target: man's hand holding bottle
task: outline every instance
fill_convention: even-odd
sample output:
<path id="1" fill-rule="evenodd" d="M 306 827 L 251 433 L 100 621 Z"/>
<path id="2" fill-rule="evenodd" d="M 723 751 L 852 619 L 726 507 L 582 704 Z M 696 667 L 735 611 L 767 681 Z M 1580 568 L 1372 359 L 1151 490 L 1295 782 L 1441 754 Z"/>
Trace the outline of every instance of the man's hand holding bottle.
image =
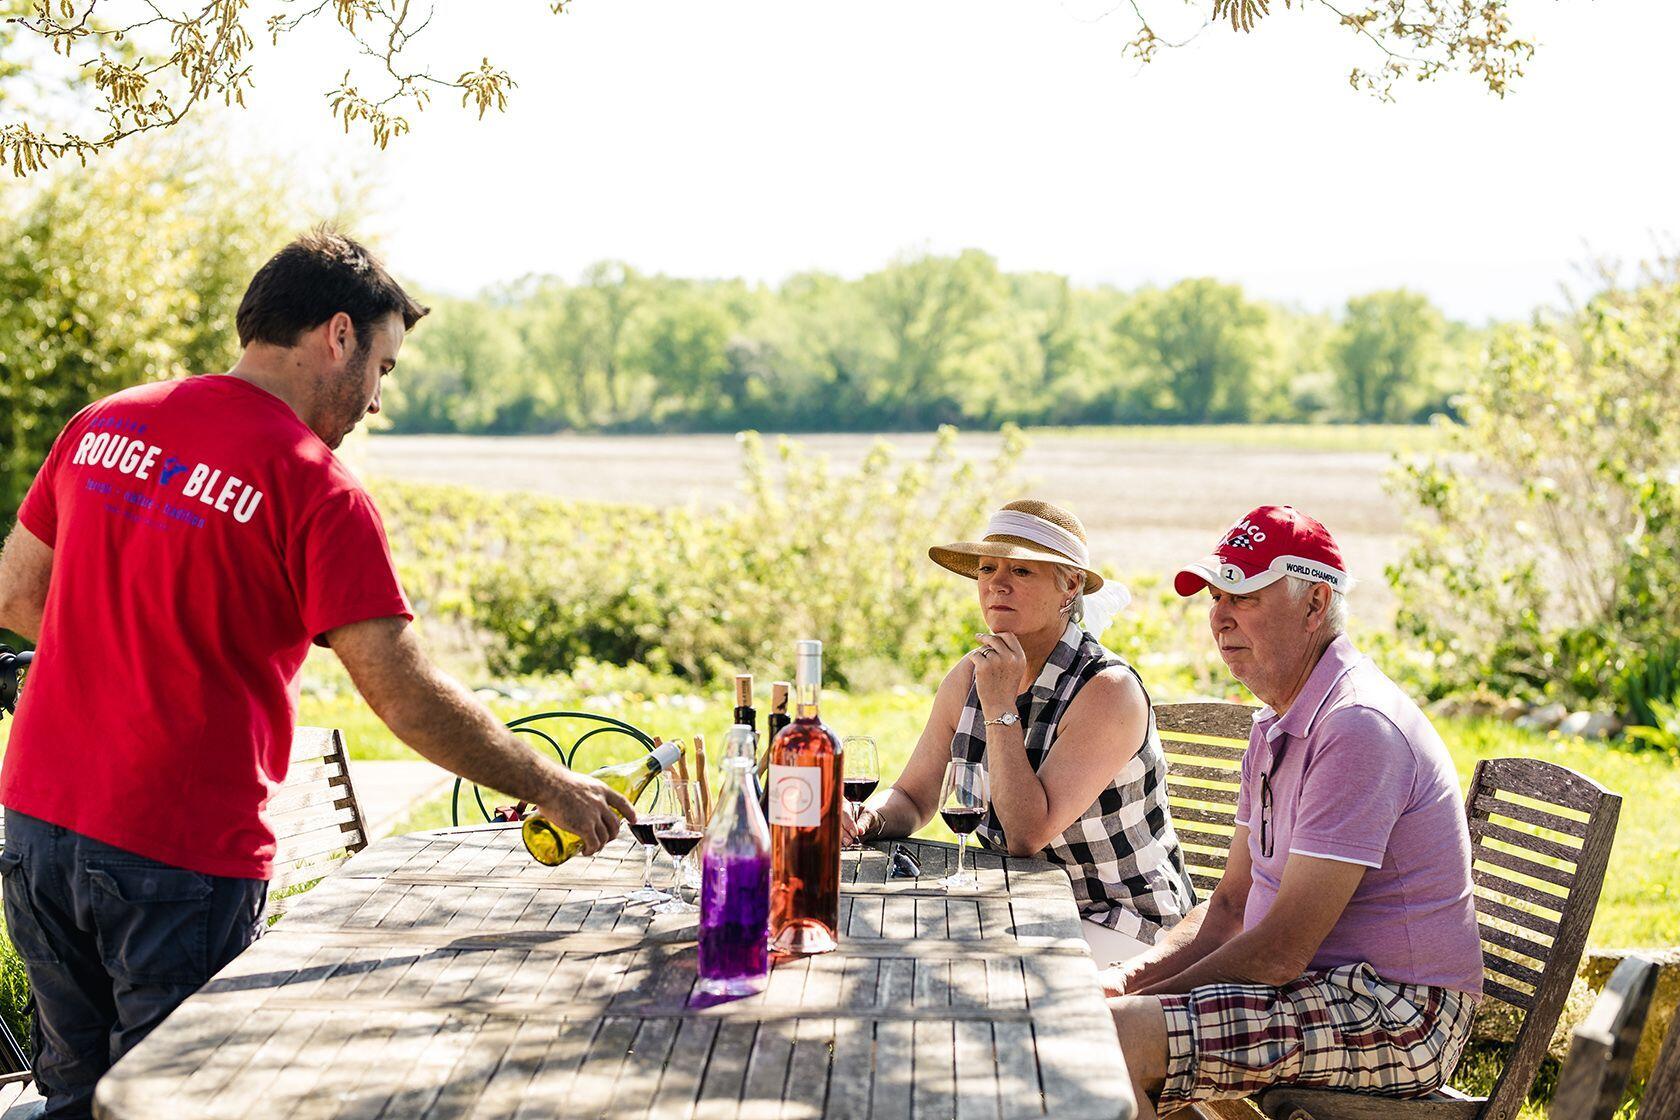
<path id="1" fill-rule="evenodd" d="M 636 814 L 631 802 L 596 778 L 556 766 L 551 791 L 537 804 L 539 814 L 557 826 L 580 837 L 584 844 L 584 854 L 594 854 L 617 836 L 621 821 L 635 822 Z"/>

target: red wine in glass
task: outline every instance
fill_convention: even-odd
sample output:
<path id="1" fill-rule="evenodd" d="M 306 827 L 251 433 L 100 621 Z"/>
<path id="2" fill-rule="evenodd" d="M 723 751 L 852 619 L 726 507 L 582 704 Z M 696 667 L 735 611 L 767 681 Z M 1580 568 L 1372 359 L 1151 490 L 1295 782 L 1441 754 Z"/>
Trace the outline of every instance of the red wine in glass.
<path id="1" fill-rule="evenodd" d="M 638 843 L 648 847 L 654 846 L 658 842 L 656 833 L 661 828 L 668 828 L 680 822 L 678 817 L 672 816 L 643 816 L 630 825 L 631 832 Z"/>
<path id="2" fill-rule="evenodd" d="M 697 846 L 703 835 L 699 830 L 686 828 L 668 828 L 657 833 L 656 838 L 660 846 L 675 859 L 682 859 Z"/>
<path id="3" fill-rule="evenodd" d="M 843 780 L 844 793 L 847 800 L 854 803 L 860 803 L 868 799 L 879 786 L 879 778 L 856 778 L 848 777 Z"/>
<path id="4" fill-rule="evenodd" d="M 959 836 L 956 870 L 939 882 L 946 890 L 973 890 L 978 888 L 978 878 L 965 867 L 966 848 L 969 836 L 979 825 L 989 805 L 989 783 L 987 770 L 982 764 L 953 758 L 948 764 L 941 788 L 939 803 L 941 816 L 948 827 Z"/>
<path id="5" fill-rule="evenodd" d="M 979 808 L 957 807 L 942 808 L 940 814 L 946 825 L 953 833 L 964 836 L 968 835 L 977 829 L 984 815 L 984 810 Z"/>
<path id="6" fill-rule="evenodd" d="M 842 781 L 843 797 L 852 805 L 851 814 L 854 821 L 861 810 L 862 803 L 876 791 L 880 778 L 877 746 L 874 739 L 868 736 L 849 736 L 843 742 L 844 755 Z M 862 849 L 861 838 L 855 837 L 846 847 L 852 849 Z"/>

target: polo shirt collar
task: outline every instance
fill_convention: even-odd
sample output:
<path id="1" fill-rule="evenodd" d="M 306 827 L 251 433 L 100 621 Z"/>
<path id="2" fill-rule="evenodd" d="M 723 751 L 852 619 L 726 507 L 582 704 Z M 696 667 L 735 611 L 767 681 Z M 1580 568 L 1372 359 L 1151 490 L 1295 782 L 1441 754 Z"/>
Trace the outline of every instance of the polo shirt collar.
<path id="1" fill-rule="evenodd" d="M 1330 694 L 1343 676 L 1362 659 L 1346 634 L 1337 636 L 1325 650 L 1301 692 L 1281 716 L 1269 707 L 1264 707 L 1252 717 L 1269 743 L 1284 735 L 1300 738 L 1307 737 Z"/>

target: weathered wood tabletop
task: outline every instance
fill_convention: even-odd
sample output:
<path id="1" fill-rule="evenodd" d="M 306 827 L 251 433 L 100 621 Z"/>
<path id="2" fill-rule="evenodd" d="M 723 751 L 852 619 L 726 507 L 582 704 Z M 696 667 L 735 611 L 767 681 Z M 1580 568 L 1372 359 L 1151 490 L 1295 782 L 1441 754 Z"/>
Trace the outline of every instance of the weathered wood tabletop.
<path id="1" fill-rule="evenodd" d="M 1129 1081 L 1064 873 L 1047 863 L 978 854 L 979 891 L 949 894 L 931 882 L 948 872 L 954 851 L 946 845 L 915 844 L 921 879 L 889 878 L 886 844 L 845 855 L 841 948 L 835 953 L 777 963 L 764 994 L 703 1009 L 688 1006 L 696 971 L 694 915 L 656 915 L 623 897 L 641 881 L 642 850 L 624 836 L 597 856 L 548 869 L 528 859 L 514 827 L 492 826 L 390 838 L 374 844 L 293 904 L 286 917 L 118 1064 L 99 1085 L 94 1111 L 105 1120 L 201 1117 L 612 1117 L 1058 1118 L 1129 1120 L 1134 1111 Z"/>

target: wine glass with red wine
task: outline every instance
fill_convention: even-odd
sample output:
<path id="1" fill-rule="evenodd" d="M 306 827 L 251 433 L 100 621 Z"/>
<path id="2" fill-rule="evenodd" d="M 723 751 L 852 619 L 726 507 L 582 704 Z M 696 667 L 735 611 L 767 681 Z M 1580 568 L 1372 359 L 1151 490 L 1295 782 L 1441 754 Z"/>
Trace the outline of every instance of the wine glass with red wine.
<path id="1" fill-rule="evenodd" d="M 653 886 L 651 880 L 653 863 L 659 848 L 656 832 L 658 828 L 674 824 L 681 819 L 680 807 L 668 773 L 663 773 L 649 788 L 655 792 L 651 803 L 638 813 L 636 822 L 629 826 L 633 836 L 644 848 L 644 873 L 641 887 L 627 896 L 629 901 L 659 903 L 671 900 L 673 896 L 668 892 Z"/>
<path id="2" fill-rule="evenodd" d="M 863 802 L 873 795 L 879 784 L 880 776 L 877 745 L 871 736 L 848 736 L 843 741 L 843 760 L 844 770 L 842 782 L 845 799 L 851 803 L 854 821 Z M 845 847 L 854 850 L 864 848 L 860 838 Z"/>
<path id="3" fill-rule="evenodd" d="M 675 815 L 654 826 L 654 839 L 672 858 L 674 870 L 669 900 L 654 906 L 655 913 L 689 913 L 697 911 L 698 907 L 682 898 L 684 861 L 703 839 L 705 821 L 701 805 L 699 782 L 672 779 L 669 784 L 674 804 Z"/>
<path id="4" fill-rule="evenodd" d="M 940 880 L 940 885 L 949 890 L 973 890 L 978 888 L 978 878 L 965 868 L 965 853 L 969 835 L 978 828 L 989 807 L 989 786 L 987 769 L 981 764 L 954 759 L 948 763 L 942 784 L 939 804 L 941 817 L 948 828 L 959 836 L 957 865 L 954 873 Z"/>

